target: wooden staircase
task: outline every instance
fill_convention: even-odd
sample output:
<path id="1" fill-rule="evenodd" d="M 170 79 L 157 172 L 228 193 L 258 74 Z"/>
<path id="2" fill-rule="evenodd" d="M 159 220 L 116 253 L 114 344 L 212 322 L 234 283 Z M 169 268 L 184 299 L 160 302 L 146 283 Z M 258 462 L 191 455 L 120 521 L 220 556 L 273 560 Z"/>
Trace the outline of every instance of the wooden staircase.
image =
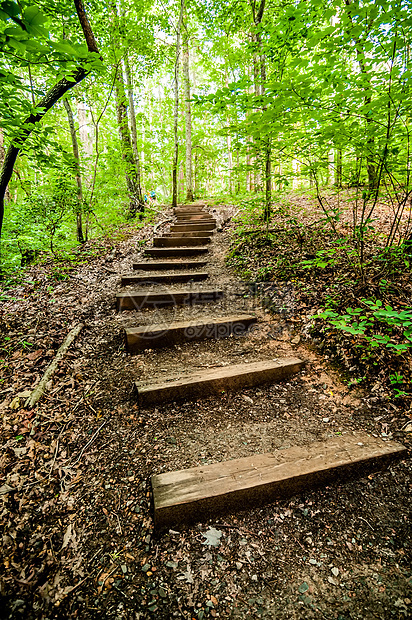
<path id="1" fill-rule="evenodd" d="M 242 509 L 306 490 L 335 480 L 339 481 L 384 465 L 404 452 L 404 448 L 395 442 L 384 442 L 360 433 L 345 437 L 333 437 L 327 442 L 317 442 L 308 448 L 297 448 L 157 475 L 152 476 L 155 527 L 159 530 L 178 524 L 201 520 L 224 512 Z M 214 340 L 247 334 L 257 321 L 253 314 L 230 314 L 226 316 L 212 316 L 211 304 L 221 301 L 226 293 L 220 288 L 194 285 L 209 280 L 208 259 L 213 250 L 216 221 L 205 209 L 205 204 L 181 205 L 174 210 L 175 222 L 163 236 L 154 238 L 152 247 L 144 251 L 145 257 L 152 259 L 133 263 L 134 273 L 121 276 L 121 287 L 139 287 L 119 292 L 116 297 L 117 311 L 161 310 L 168 307 L 203 307 L 206 303 L 208 310 L 195 319 L 132 326 L 125 330 L 126 348 L 130 354 L 140 353 L 146 349 L 167 347 L 210 339 Z M 302 360 L 292 357 L 225 365 L 219 367 L 188 371 L 168 380 L 154 377 L 149 381 L 134 382 L 140 407 L 150 407 L 178 400 L 188 401 L 286 379 L 301 370 L 304 364 Z M 184 288 L 172 288 L 178 283 L 190 285 Z"/>

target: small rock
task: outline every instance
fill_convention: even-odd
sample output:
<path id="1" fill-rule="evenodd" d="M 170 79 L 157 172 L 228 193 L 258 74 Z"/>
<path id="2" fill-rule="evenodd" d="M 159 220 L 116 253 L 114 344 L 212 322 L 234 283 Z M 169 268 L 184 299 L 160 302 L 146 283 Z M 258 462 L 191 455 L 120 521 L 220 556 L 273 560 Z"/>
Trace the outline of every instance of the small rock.
<path id="1" fill-rule="evenodd" d="M 337 567 L 333 567 L 331 570 L 332 573 L 336 578 L 339 574 L 339 569 Z"/>
<path id="2" fill-rule="evenodd" d="M 292 339 L 291 340 L 291 344 L 298 345 L 300 343 L 301 339 L 302 338 L 298 335 L 296 336 Z"/>
<path id="3" fill-rule="evenodd" d="M 327 417 L 326 417 L 321 420 L 325 423 L 328 423 L 329 422 L 329 418 Z"/>
<path id="4" fill-rule="evenodd" d="M 254 401 L 250 397 L 246 395 L 242 395 L 242 398 L 247 402 L 251 404 L 253 404 Z"/>
<path id="5" fill-rule="evenodd" d="M 244 565 L 240 562 L 236 562 L 236 568 L 239 570 L 241 570 L 243 566 Z"/>

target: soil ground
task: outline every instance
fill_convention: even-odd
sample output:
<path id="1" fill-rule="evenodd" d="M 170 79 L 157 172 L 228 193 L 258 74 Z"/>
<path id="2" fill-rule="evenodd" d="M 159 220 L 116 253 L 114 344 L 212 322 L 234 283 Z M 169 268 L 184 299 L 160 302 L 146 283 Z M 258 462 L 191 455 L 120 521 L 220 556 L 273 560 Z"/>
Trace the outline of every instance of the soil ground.
<path id="1" fill-rule="evenodd" d="M 153 535 L 150 482 L 152 474 L 301 445 L 362 429 L 386 440 L 394 437 L 410 448 L 410 434 L 403 432 L 404 415 L 394 403 L 382 403 L 372 395 L 350 392 L 324 359 L 301 341 L 295 316 L 301 312 L 288 285 L 276 292 L 291 309 L 286 318 L 274 317 L 224 265 L 232 231 L 231 223 L 215 235 L 209 268 L 210 278 L 196 287 L 222 286 L 226 293 L 223 302 L 187 309 L 115 313 L 115 297 L 120 275 L 130 271 L 144 243 L 150 245 L 153 229 L 150 225 L 116 245 L 115 250 L 71 271 L 70 279 L 57 284 L 50 281 L 50 267 L 32 267 L 24 283 L 7 293 L 2 318 L 5 355 L 2 390 L 2 512 L 1 617 L 26 619 L 79 618 L 135 619 L 272 618 L 281 620 L 319 618 L 343 620 L 412 618 L 411 521 L 411 462 L 408 456 L 381 473 L 307 492 L 296 497 L 188 527 L 177 527 L 158 538 Z M 132 383 L 177 375 L 193 370 L 295 354 L 306 361 L 305 371 L 285 382 L 180 404 L 168 403 L 152 409 L 138 409 Z M 131 356 L 125 352 L 123 330 L 125 326 L 239 312 L 255 312 L 260 324 L 249 336 L 181 345 Z M 70 328 L 82 321 L 84 326 L 34 412 L 24 408 L 25 394 L 41 377 Z"/>

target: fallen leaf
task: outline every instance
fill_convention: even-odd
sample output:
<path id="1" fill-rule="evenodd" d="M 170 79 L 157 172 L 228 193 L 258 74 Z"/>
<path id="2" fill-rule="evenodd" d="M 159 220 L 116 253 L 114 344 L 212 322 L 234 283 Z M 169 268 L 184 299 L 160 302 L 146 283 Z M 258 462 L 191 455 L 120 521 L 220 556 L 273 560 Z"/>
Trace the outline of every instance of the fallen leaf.
<path id="1" fill-rule="evenodd" d="M 220 539 L 222 536 L 222 531 L 218 530 L 214 528 L 210 527 L 208 531 L 206 533 L 202 533 L 202 536 L 204 536 L 205 540 L 202 545 L 207 545 L 211 546 L 218 547 L 220 543 Z"/>

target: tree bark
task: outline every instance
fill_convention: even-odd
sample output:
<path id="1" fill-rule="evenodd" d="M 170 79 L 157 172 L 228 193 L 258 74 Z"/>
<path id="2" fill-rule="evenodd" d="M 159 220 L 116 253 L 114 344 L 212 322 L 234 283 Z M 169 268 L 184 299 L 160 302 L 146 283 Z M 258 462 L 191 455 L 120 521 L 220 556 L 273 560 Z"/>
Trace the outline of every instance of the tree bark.
<path id="1" fill-rule="evenodd" d="M 135 161 L 137 180 L 138 190 L 141 201 L 142 200 L 141 177 L 141 170 L 140 161 L 137 144 L 137 130 L 135 109 L 133 95 L 133 87 L 129 62 L 128 56 L 126 52 L 124 59 L 124 63 L 126 82 L 129 104 L 129 112 L 131 131 L 131 138 L 134 157 Z M 144 207 L 144 202 L 142 201 L 143 209 Z"/>
<path id="2" fill-rule="evenodd" d="M 177 207 L 177 198 L 178 192 L 177 181 L 178 155 L 179 151 L 178 134 L 178 123 L 179 101 L 179 74 L 180 52 L 180 45 L 181 31 L 185 1 L 186 0 L 180 0 L 180 9 L 178 22 L 176 30 L 176 55 L 174 77 L 174 153 L 172 167 L 172 206 Z"/>
<path id="3" fill-rule="evenodd" d="M 121 148 L 122 159 L 125 163 L 126 168 L 125 173 L 127 187 L 129 198 L 129 218 L 135 217 L 137 212 L 141 213 L 144 209 L 144 205 L 138 180 L 138 173 L 135 163 L 129 129 L 123 74 L 121 65 L 115 68 L 116 73 L 115 84 L 115 91 L 117 119 Z"/>
<path id="4" fill-rule="evenodd" d="M 6 153 L 4 145 L 4 134 L 2 129 L 0 126 L 0 168 L 3 166 L 5 158 Z M 5 192 L 5 199 L 8 203 L 10 200 L 10 191 L 8 185 Z"/>
<path id="5" fill-rule="evenodd" d="M 5 195 L 13 170 L 18 154 L 32 132 L 33 128 L 42 120 L 45 115 L 65 93 L 81 81 L 88 75 L 89 71 L 82 67 L 78 67 L 73 73 L 70 80 L 63 78 L 49 90 L 43 98 L 39 100 L 36 106 L 37 112 L 33 113 L 25 119 L 21 128 L 18 138 L 8 148 L 0 175 L 0 237 L 2 228 L 4 216 L 4 201 Z M 81 0 L 74 0 L 76 10 L 88 48 L 89 52 L 99 53 L 97 45 Z"/>
<path id="6" fill-rule="evenodd" d="M 375 143 L 372 126 L 373 119 L 367 116 L 366 119 L 366 133 L 370 135 L 366 140 L 366 163 L 368 175 L 368 186 L 370 191 L 376 189 L 378 184 L 378 165 L 376 164 Z M 371 77 L 367 70 L 366 61 L 365 50 L 361 40 L 358 36 L 351 36 L 355 46 L 358 64 L 361 72 L 365 78 L 365 82 L 367 86 L 364 87 L 365 92 L 364 105 L 369 105 L 372 100 L 371 93 Z M 356 27 L 351 14 L 351 6 L 354 0 L 345 0 L 349 18 L 353 27 Z"/>
<path id="7" fill-rule="evenodd" d="M 82 181 L 80 167 L 80 161 L 78 144 L 72 109 L 68 100 L 64 99 L 63 103 L 67 114 L 68 120 L 72 143 L 73 155 L 75 160 L 76 170 L 76 175 L 75 175 L 78 193 L 78 208 L 76 212 L 76 223 L 77 239 L 79 243 L 83 244 L 85 240 L 83 232 L 82 219 L 83 194 L 82 187 Z"/>
<path id="8" fill-rule="evenodd" d="M 338 148 L 336 152 L 337 161 L 336 162 L 336 185 L 338 188 L 342 188 L 342 149 Z"/>
<path id="9" fill-rule="evenodd" d="M 271 184 L 271 178 L 272 174 L 271 165 L 271 140 L 269 134 L 264 141 L 264 147 L 265 161 L 264 165 L 265 187 L 264 221 L 269 222 L 271 215 L 271 197 L 272 193 Z M 265 55 L 261 53 L 262 43 L 261 35 L 258 31 L 254 36 L 259 52 L 260 63 L 260 95 L 263 97 L 265 93 L 266 73 L 266 62 Z M 255 26 L 259 26 L 262 22 L 266 0 L 260 0 L 258 7 L 255 0 L 249 0 L 251 5 L 253 19 Z M 255 95 L 259 87 L 256 83 L 256 76 L 255 78 Z M 267 110 L 267 106 L 263 104 L 262 109 L 263 112 Z M 254 69 L 254 74 L 258 73 L 258 69 Z"/>
<path id="10" fill-rule="evenodd" d="M 190 88 L 189 57 L 189 46 L 188 23 L 186 11 L 185 12 L 185 21 L 184 26 L 185 32 L 183 42 L 183 49 L 182 60 L 183 76 L 185 103 L 185 130 L 186 152 L 186 200 L 192 203 L 194 199 L 193 192 L 192 163 L 192 135 L 191 106 L 190 99 L 191 95 Z"/>

